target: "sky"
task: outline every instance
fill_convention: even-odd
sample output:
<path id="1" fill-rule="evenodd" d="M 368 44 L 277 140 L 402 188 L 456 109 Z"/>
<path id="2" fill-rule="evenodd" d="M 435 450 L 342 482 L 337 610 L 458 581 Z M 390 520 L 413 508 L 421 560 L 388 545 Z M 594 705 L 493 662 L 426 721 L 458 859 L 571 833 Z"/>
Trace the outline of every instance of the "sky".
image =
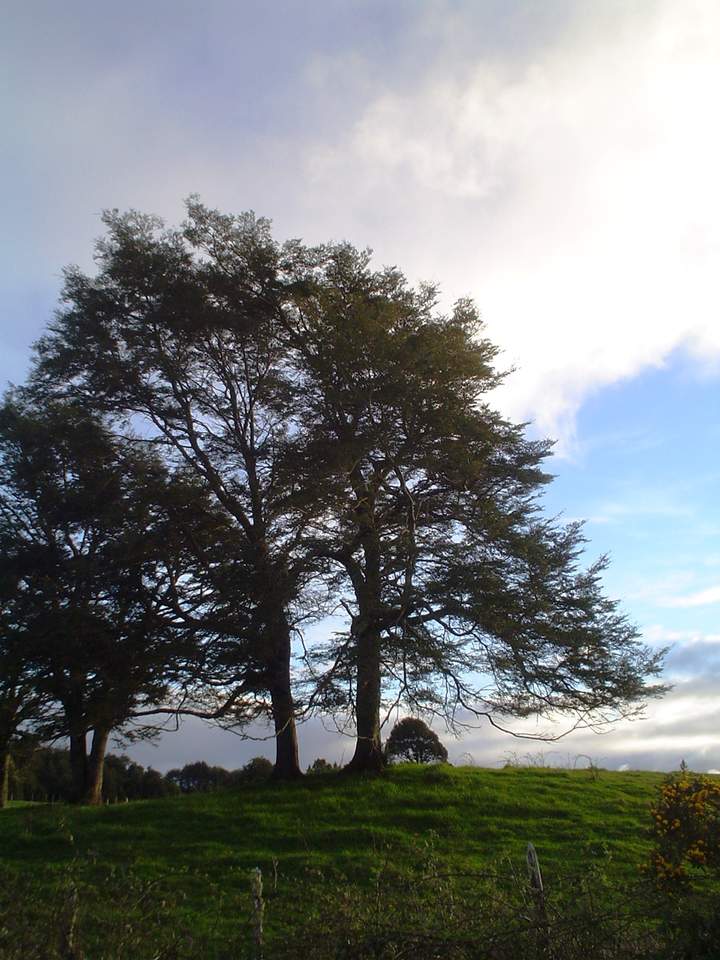
<path id="1" fill-rule="evenodd" d="M 600 736 L 581 732 L 546 746 L 479 728 L 457 740 L 442 732 L 453 761 L 493 765 L 506 759 L 671 770 L 684 759 L 696 770 L 720 769 L 720 517 L 718 513 L 720 414 L 720 125 L 716 122 L 720 71 L 720 7 L 712 0 L 392 0 L 204 0 L 127 0 L 122 4 L 30 2 L 7 6 L 0 41 L 0 382 L 22 382 L 32 349 L 57 303 L 63 265 L 74 262 L 89 270 L 103 208 L 134 208 L 178 222 L 191 192 L 227 213 L 251 209 L 273 220 L 277 239 L 343 240 L 374 249 L 376 264 L 397 264 L 412 282 L 438 282 L 446 305 L 467 294 L 475 299 L 509 376 L 494 400 L 507 415 L 530 423 L 530 433 L 556 439 L 546 509 L 568 520 L 587 520 L 588 559 L 610 554 L 605 584 L 653 647 L 671 646 L 665 675 L 674 690 L 647 709 L 647 717 Z M 234 768 L 273 748 L 197 723 L 150 744 L 130 745 L 130 755 L 161 770 L 200 758 Z M 314 720 L 300 728 L 301 760 L 350 758 L 352 742 Z"/>

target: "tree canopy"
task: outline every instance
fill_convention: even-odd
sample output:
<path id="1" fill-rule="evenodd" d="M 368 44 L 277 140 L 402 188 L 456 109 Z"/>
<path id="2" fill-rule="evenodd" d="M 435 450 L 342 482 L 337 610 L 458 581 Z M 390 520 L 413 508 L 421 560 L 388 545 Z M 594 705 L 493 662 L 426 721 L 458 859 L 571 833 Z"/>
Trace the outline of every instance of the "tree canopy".
<path id="1" fill-rule="evenodd" d="M 0 681 L 4 688 L 14 681 L 19 719 L 30 714 L 47 738 L 69 737 L 76 795 L 99 803 L 105 749 L 110 732 L 126 727 L 131 718 L 152 712 L 168 699 L 170 686 L 196 677 L 196 634 L 176 615 L 171 583 L 183 574 L 183 549 L 176 528 L 182 502 L 190 493 L 181 477 L 170 479 L 153 453 L 113 438 L 95 412 L 67 403 L 38 404 L 21 391 L 9 394 L 0 410 L 0 654 L 6 663 Z M 89 758 L 86 753 L 86 735 L 93 733 Z"/>
<path id="2" fill-rule="evenodd" d="M 124 459 L 129 477 L 141 469 L 166 478 L 163 499 L 171 504 L 178 484 L 191 491 L 182 510 L 169 511 L 166 532 L 179 560 L 158 567 L 115 533 L 118 586 L 162 597 L 164 638 L 179 651 L 187 637 L 206 637 L 201 670 L 206 687 L 233 705 L 236 720 L 268 717 L 276 736 L 276 776 L 299 776 L 296 720 L 317 710 L 353 717 L 358 734 L 351 769 L 380 767 L 383 710 L 399 706 L 434 713 L 457 725 L 483 717 L 502 727 L 514 716 L 572 714 L 574 724 L 601 725 L 636 711 L 646 698 L 663 692 L 655 682 L 663 657 L 650 652 L 601 584 L 605 558 L 584 568 L 582 529 L 547 518 L 541 506 L 551 442 L 529 440 L 524 427 L 501 416 L 491 405 L 492 390 L 503 380 L 474 303 L 464 299 L 442 312 L 434 286 L 411 287 L 399 269 L 374 269 L 370 254 L 343 243 L 314 246 L 273 240 L 268 222 L 249 214 L 225 216 L 191 199 L 185 224 L 169 230 L 158 219 L 137 213 L 105 215 L 107 234 L 97 245 L 95 274 L 68 269 L 61 309 L 39 344 L 26 396 L 50 417 L 59 402 L 97 422 L 124 451 L 147 451 Z M 120 528 L 147 520 L 127 501 Z M 40 605 L 58 635 L 58 614 L 43 593 Z M 327 629 L 326 640 L 310 642 L 304 627 L 313 623 Z M 137 606 L 139 632 L 148 631 L 147 598 Z M 166 675 L 147 676 L 157 701 Z M 74 659 L 71 630 L 56 645 Z M 102 607 L 104 617 L 118 606 L 110 596 Z"/>
<path id="3" fill-rule="evenodd" d="M 540 495 L 550 477 L 541 468 L 552 444 L 526 439 L 524 425 L 510 423 L 489 405 L 488 394 L 502 380 L 493 365 L 497 349 L 485 338 L 477 310 L 470 301 L 459 301 L 448 315 L 438 312 L 435 288 L 411 289 L 399 270 L 372 270 L 369 255 L 342 244 L 306 252 L 303 279 L 294 286 L 290 322 L 298 360 L 305 440 L 299 461 L 307 464 L 306 483 L 320 473 L 331 520 L 316 527 L 309 546 L 328 563 L 329 582 L 349 614 L 349 623 L 321 652 L 327 668 L 321 688 L 331 703 L 353 709 L 359 734 L 352 768 L 379 767 L 382 696 L 392 704 L 433 711 L 453 721 L 483 715 L 494 721 L 536 713 L 574 713 L 576 724 L 607 722 L 623 715 L 653 690 L 645 682 L 657 672 L 661 659 L 647 652 L 634 628 L 602 592 L 603 558 L 586 570 L 580 564 L 584 544 L 580 524 L 563 526 L 543 516 Z"/>

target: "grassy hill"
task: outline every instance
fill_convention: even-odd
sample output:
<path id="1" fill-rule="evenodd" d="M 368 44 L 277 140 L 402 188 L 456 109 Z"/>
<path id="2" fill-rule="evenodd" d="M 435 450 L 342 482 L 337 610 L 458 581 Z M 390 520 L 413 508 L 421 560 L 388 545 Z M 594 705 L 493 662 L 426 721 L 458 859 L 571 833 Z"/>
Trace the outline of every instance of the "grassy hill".
<path id="1" fill-rule="evenodd" d="M 80 922 L 87 942 L 101 942 L 117 919 L 139 917 L 147 931 L 169 923 L 190 932 L 170 956 L 247 956 L 250 912 L 249 871 L 260 866 L 268 896 L 265 920 L 269 944 L 291 937 L 295 925 L 319 907 L 328 878 L 348 896 L 377 886 L 379 876 L 399 879 L 430 863 L 435 878 L 448 874 L 478 877 L 503 869 L 523 873 L 528 840 L 535 844 L 548 888 L 562 876 L 581 875 L 600 861 L 607 877 L 621 884 L 634 882 L 648 851 L 649 805 L 663 777 L 652 773 L 510 768 L 501 770 L 400 766 L 377 778 L 351 778 L 327 773 L 290 784 L 263 783 L 238 790 L 108 806 L 97 809 L 39 805 L 10 808 L 0 814 L 0 845 L 5 907 L 11 912 L 14 893 L 22 889 L 28 928 L 24 957 L 33 957 L 31 927 L 47 921 L 48 911 L 55 911 L 57 926 L 65 923 L 67 892 L 71 879 L 80 889 Z M 139 944 L 135 953 L 118 951 L 117 956 L 144 956 Z"/>

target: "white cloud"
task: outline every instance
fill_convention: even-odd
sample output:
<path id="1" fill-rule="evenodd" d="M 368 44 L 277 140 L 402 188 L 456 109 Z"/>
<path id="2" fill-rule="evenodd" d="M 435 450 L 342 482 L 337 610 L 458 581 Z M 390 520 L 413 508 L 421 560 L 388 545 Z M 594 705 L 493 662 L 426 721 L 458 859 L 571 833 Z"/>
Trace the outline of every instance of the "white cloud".
<path id="1" fill-rule="evenodd" d="M 696 579 L 696 573 L 691 570 L 683 570 L 674 569 L 661 576 L 648 577 L 641 574 L 628 578 L 625 584 L 623 595 L 629 600 L 648 602 L 654 605 L 660 605 L 662 599 L 690 588 Z"/>
<path id="2" fill-rule="evenodd" d="M 643 629 L 642 634 L 645 641 L 657 646 L 662 646 L 675 643 L 679 643 L 686 648 L 703 644 L 720 645 L 720 634 L 706 634 L 696 630 L 673 630 L 666 628 L 659 624 L 653 624 Z"/>
<path id="3" fill-rule="evenodd" d="M 667 607 L 682 608 L 689 608 L 701 606 L 714 605 L 720 603 L 720 585 L 682 596 L 668 597 L 658 599 L 659 605 Z"/>
<path id="4" fill-rule="evenodd" d="M 503 390 L 502 403 L 515 415 L 536 417 L 542 427 L 570 436 L 575 408 L 594 388 L 663 363 L 670 351 L 683 344 L 699 355 L 720 352 L 716 277 L 720 251 L 720 132 L 714 122 L 715 91 L 720 84 L 720 11 L 712 1 L 682 6 L 668 2 L 624 9 L 614 5 L 612 17 L 590 7 L 547 48 L 537 49 L 521 63 L 449 55 L 431 66 L 423 83 L 413 93 L 388 89 L 370 101 L 349 132 L 334 144 L 318 143 L 307 152 L 308 171 L 354 226 L 383 224 L 380 246 L 416 274 L 442 280 L 449 295 L 471 292 L 481 305 L 492 335 L 522 369 Z"/>
<path id="5" fill-rule="evenodd" d="M 597 513 L 592 514 L 589 519 L 595 523 L 607 524 L 623 522 L 629 518 L 646 517 L 673 518 L 687 518 L 693 515 L 693 508 L 687 503 L 680 504 L 654 494 L 650 491 L 645 491 L 627 501 L 610 501 L 602 503 L 597 506 Z"/>

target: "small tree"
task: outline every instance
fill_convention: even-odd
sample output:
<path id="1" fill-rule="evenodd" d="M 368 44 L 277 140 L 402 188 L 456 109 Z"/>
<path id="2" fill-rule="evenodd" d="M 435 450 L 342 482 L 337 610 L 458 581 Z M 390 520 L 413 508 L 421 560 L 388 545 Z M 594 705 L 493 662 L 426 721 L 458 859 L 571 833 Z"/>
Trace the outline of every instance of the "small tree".
<path id="1" fill-rule="evenodd" d="M 386 756 L 389 761 L 410 761 L 416 763 L 447 762 L 448 753 L 435 732 L 430 729 L 423 721 L 417 718 L 407 717 L 397 723 L 393 728 L 386 744 Z"/>

